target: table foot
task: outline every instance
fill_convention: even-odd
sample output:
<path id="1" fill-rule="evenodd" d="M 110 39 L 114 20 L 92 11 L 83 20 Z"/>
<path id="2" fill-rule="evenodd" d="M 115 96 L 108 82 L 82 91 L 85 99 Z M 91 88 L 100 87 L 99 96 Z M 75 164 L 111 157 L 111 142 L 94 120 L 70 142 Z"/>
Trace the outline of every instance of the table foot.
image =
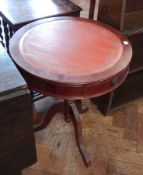
<path id="1" fill-rule="evenodd" d="M 70 103 L 69 105 L 70 107 L 70 111 L 69 111 L 71 115 L 71 118 L 73 122 L 75 133 L 76 141 L 80 152 L 84 162 L 87 167 L 89 167 L 91 164 L 91 159 L 83 142 L 82 133 L 82 128 L 80 119 L 78 111 L 75 104 L 74 103 Z"/>
<path id="2" fill-rule="evenodd" d="M 45 114 L 40 122 L 41 123 L 39 123 L 35 125 L 34 126 L 34 131 L 38 131 L 43 129 L 47 127 L 51 120 L 54 116 L 55 114 L 59 112 L 64 113 L 64 102 L 59 102 L 59 101 L 55 103 L 50 107 L 51 108 L 47 110 L 46 114 Z"/>
<path id="3" fill-rule="evenodd" d="M 79 113 L 82 113 L 80 114 L 87 112 L 88 111 L 88 107 L 83 108 L 82 103 L 82 101 L 80 100 L 75 100 L 75 103 Z"/>
<path id="4" fill-rule="evenodd" d="M 49 108 L 51 109 L 48 109 L 46 114 L 43 117 L 40 123 L 34 125 L 34 131 L 38 131 L 45 128 L 50 122 L 54 116 L 55 114 L 59 112 L 64 113 L 65 119 L 66 122 L 70 122 L 72 120 L 74 126 L 75 136 L 77 144 L 78 147 L 81 155 L 86 166 L 89 167 L 91 164 L 91 159 L 89 155 L 83 142 L 82 133 L 81 121 L 80 120 L 79 114 L 76 103 L 74 103 L 74 101 L 63 100 L 65 101 L 58 101 Z"/>

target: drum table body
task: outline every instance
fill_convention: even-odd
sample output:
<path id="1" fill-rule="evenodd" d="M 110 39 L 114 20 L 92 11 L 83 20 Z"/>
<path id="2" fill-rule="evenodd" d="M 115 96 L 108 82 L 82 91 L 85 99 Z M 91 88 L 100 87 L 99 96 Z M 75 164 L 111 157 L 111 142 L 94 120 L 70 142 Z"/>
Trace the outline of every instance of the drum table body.
<path id="1" fill-rule="evenodd" d="M 80 102 L 81 99 L 95 97 L 102 95 L 111 91 L 118 87 L 126 77 L 128 72 L 130 60 L 132 55 L 132 50 L 130 44 L 125 36 L 124 36 L 116 30 L 104 24 L 97 22 L 79 18 L 67 17 L 58 17 L 39 21 L 29 24 L 17 31 L 11 40 L 10 45 L 10 52 L 14 61 L 18 66 L 26 80 L 30 88 L 44 94 L 44 95 L 58 98 L 63 100 L 58 102 L 48 111 L 41 124 L 34 129 L 37 130 L 41 129 L 48 125 L 55 113 L 60 111 L 64 113 L 66 122 L 72 120 L 74 125 L 77 144 L 83 159 L 86 165 L 89 166 L 91 162 L 90 158 L 83 143 L 82 138 L 81 126 L 78 112 L 84 112 L 87 110 L 82 108 Z"/>

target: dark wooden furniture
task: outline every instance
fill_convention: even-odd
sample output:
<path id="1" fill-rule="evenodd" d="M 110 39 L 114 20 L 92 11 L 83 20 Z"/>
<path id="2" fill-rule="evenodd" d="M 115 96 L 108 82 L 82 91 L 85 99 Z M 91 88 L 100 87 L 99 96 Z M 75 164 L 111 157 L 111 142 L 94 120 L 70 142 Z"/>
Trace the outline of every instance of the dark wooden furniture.
<path id="1" fill-rule="evenodd" d="M 0 15 L 2 19 L 0 19 L 0 37 L 3 42 L 6 46 L 8 49 L 9 42 L 9 38 L 12 36 L 13 32 L 14 32 L 23 26 L 28 23 L 39 19 L 52 17 L 55 16 L 79 16 L 80 14 L 81 8 L 76 5 L 70 1 L 68 0 L 23 0 L 0 0 Z M 3 37 L 2 33 L 2 29 L 5 35 Z"/>
<path id="2" fill-rule="evenodd" d="M 26 83 L 10 58 L 3 47 L 0 44 L 0 174 L 7 175 L 20 175 L 22 169 L 35 163 L 36 159 L 35 143 L 32 124 L 32 110 L 30 97 L 28 89 Z"/>
<path id="3" fill-rule="evenodd" d="M 95 8 L 96 0 L 90 0 L 89 13 L 89 19 L 93 19 L 94 18 L 94 14 Z"/>
<path id="4" fill-rule="evenodd" d="M 133 55 L 131 63 L 129 76 L 119 89 L 115 90 L 114 94 L 109 94 L 107 95 L 94 100 L 101 110 L 105 113 L 107 113 L 109 108 L 113 108 L 142 96 L 143 96 L 143 54 L 142 50 L 143 46 L 143 4 L 142 0 L 109 0 L 111 1 L 104 0 L 100 0 L 99 3 L 98 15 L 97 19 L 102 22 L 109 24 L 119 30 L 128 37 L 128 38 L 132 45 L 133 49 Z M 105 106 L 109 106 L 106 109 Z"/>
<path id="5" fill-rule="evenodd" d="M 36 131 L 42 129 L 48 125 L 55 113 L 59 112 L 63 112 L 65 116 L 65 119 L 68 123 L 71 119 L 74 125 L 77 144 L 86 166 L 90 165 L 91 161 L 82 140 L 82 133 L 80 120 L 78 112 L 85 112 L 81 108 L 80 103 L 81 103 L 80 99 L 99 96 L 115 89 L 121 84 L 127 75 L 132 52 L 130 44 L 126 38 L 114 29 L 101 23 L 91 21 L 84 19 L 68 17 L 57 17 L 38 21 L 27 25 L 16 32 L 10 43 L 10 53 L 13 59 L 18 66 L 26 80 L 30 89 L 35 90 L 46 95 L 62 99 L 50 108 L 43 120 L 42 124 L 36 127 Z M 89 36 L 92 35 L 92 38 Z"/>

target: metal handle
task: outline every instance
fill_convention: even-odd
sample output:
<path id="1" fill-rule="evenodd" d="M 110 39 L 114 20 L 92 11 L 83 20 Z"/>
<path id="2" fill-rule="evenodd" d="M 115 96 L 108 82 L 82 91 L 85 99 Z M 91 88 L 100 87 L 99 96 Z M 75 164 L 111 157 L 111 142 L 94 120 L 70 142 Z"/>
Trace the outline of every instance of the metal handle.
<path id="1" fill-rule="evenodd" d="M 113 86 L 117 85 L 118 81 L 118 77 L 114 77 L 112 80 L 112 84 Z"/>

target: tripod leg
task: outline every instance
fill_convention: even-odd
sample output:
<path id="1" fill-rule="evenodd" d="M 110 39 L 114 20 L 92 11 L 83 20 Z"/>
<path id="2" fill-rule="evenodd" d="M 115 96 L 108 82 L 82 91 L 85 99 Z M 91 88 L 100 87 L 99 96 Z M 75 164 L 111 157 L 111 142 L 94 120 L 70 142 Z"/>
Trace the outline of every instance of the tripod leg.
<path id="1" fill-rule="evenodd" d="M 43 117 L 40 123 L 39 123 L 35 125 L 34 126 L 34 131 L 38 131 L 45 128 L 46 127 L 47 127 L 51 120 L 54 116 L 56 113 L 61 112 L 63 113 L 64 111 L 64 102 L 57 102 L 51 106 Z"/>
<path id="2" fill-rule="evenodd" d="M 78 111 L 75 104 L 73 103 L 69 104 L 70 106 L 70 110 L 71 118 L 73 122 L 75 133 L 76 141 L 80 152 L 84 162 L 87 167 L 89 167 L 91 164 L 91 159 L 89 155 L 83 142 L 82 133 L 81 121 L 80 120 Z"/>

